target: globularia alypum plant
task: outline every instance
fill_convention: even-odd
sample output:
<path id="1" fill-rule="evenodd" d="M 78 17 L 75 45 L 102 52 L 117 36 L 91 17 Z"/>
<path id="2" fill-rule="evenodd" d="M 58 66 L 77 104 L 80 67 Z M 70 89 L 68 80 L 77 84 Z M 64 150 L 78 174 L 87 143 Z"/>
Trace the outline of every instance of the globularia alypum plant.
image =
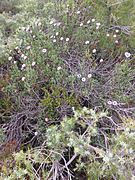
<path id="1" fill-rule="evenodd" d="M 92 0 L 72 1 L 74 0 L 56 2 L 54 1 L 46 2 L 33 0 L 29 3 L 25 0 L 18 6 L 21 12 L 15 15 L 13 22 L 6 21 L 8 26 L 13 30 L 6 41 L 6 45 L 4 45 L 4 39 L 1 47 L 4 48 L 2 58 L 2 65 L 0 69 L 0 93 L 2 108 L 1 122 L 2 128 L 5 133 L 5 143 L 1 146 L 2 152 L 0 156 L 4 159 L 2 163 L 2 178 L 11 179 L 20 178 L 41 179 L 54 179 L 63 178 L 76 179 L 80 177 L 91 180 L 100 179 L 134 179 L 134 122 L 135 114 L 134 87 L 135 89 L 134 76 L 135 72 L 134 53 L 135 42 L 134 37 L 134 18 L 132 10 L 134 6 L 132 0 L 126 0 L 122 2 L 109 0 L 96 2 Z M 108 110 L 108 114 L 98 113 L 104 111 Z M 8 54 L 8 57 L 5 64 L 3 63 Z M 19 151 L 12 156 L 13 152 L 18 150 Z M 74 108 L 80 110 L 74 112 Z M 8 167 L 8 159 L 11 163 Z"/>

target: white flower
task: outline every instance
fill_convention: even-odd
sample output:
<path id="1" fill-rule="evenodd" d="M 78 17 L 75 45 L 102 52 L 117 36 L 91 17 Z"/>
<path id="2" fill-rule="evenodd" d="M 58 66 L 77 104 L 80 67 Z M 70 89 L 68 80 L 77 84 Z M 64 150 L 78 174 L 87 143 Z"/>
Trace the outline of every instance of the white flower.
<path id="1" fill-rule="evenodd" d="M 92 52 L 95 53 L 96 53 L 96 49 L 93 49 Z"/>
<path id="2" fill-rule="evenodd" d="M 118 29 L 114 32 L 118 33 L 120 31 Z"/>
<path id="3" fill-rule="evenodd" d="M 15 64 L 18 62 L 16 61 L 12 62 Z"/>
<path id="4" fill-rule="evenodd" d="M 89 41 L 85 41 L 86 46 L 88 43 L 89 45 Z"/>
<path id="5" fill-rule="evenodd" d="M 99 28 L 99 26 L 96 26 L 97 31 Z"/>
<path id="6" fill-rule="evenodd" d="M 48 122 L 48 118 L 45 118 L 45 121 Z"/>
<path id="7" fill-rule="evenodd" d="M 88 74 L 88 78 L 91 78 L 92 76 L 92 74 Z"/>
<path id="8" fill-rule="evenodd" d="M 16 48 L 15 46 L 15 50 L 18 50 L 19 49 L 18 45 Z"/>
<path id="9" fill-rule="evenodd" d="M 107 104 L 110 105 L 112 104 L 112 101 L 108 100 L 110 101 L 107 101 Z"/>
<path id="10" fill-rule="evenodd" d="M 32 62 L 32 66 L 35 66 L 36 62 L 34 62 L 36 61 Z"/>
<path id="11" fill-rule="evenodd" d="M 95 19 L 92 19 L 92 22 L 95 22 Z"/>
<path id="12" fill-rule="evenodd" d="M 59 34 L 59 32 L 56 32 L 56 36 L 60 35 Z"/>
<path id="13" fill-rule="evenodd" d="M 129 153 L 133 153 L 133 149 L 131 147 L 129 150 Z"/>
<path id="14" fill-rule="evenodd" d="M 115 38 L 118 36 L 115 34 L 112 36 Z"/>
<path id="15" fill-rule="evenodd" d="M 81 78 L 81 74 L 77 74 L 77 77 L 80 78 Z"/>
<path id="16" fill-rule="evenodd" d="M 114 42 L 117 44 L 120 42 L 117 40 Z"/>
<path id="17" fill-rule="evenodd" d="M 82 12 L 78 11 L 77 10 L 76 14 L 80 14 Z"/>
<path id="18" fill-rule="evenodd" d="M 106 36 L 109 37 L 110 35 L 108 32 Z"/>
<path id="19" fill-rule="evenodd" d="M 70 41 L 69 40 L 69 38 L 66 38 L 66 42 Z"/>
<path id="20" fill-rule="evenodd" d="M 37 130 L 34 134 L 36 137 L 38 134 Z"/>
<path id="21" fill-rule="evenodd" d="M 88 25 L 90 22 L 90 20 L 88 20 L 87 23 Z"/>
<path id="22" fill-rule="evenodd" d="M 56 39 L 53 39 L 54 44 L 56 41 Z"/>
<path id="23" fill-rule="evenodd" d="M 49 24 L 52 25 L 54 22 L 52 19 Z"/>
<path id="24" fill-rule="evenodd" d="M 103 59 L 100 59 L 100 62 L 103 62 Z"/>
<path id="25" fill-rule="evenodd" d="M 26 29 L 26 31 L 27 33 L 30 29 L 29 25 Z"/>
<path id="26" fill-rule="evenodd" d="M 117 106 L 119 104 L 115 101 L 114 101 L 111 103 L 115 106 Z"/>
<path id="27" fill-rule="evenodd" d="M 21 70 L 23 70 L 26 66 L 26 64 L 22 64 Z"/>
<path id="28" fill-rule="evenodd" d="M 31 35 L 33 31 L 31 29 L 30 31 Z"/>
<path id="29" fill-rule="evenodd" d="M 50 36 L 51 40 L 54 36 L 52 35 Z"/>
<path id="30" fill-rule="evenodd" d="M 41 26 L 42 25 L 40 21 L 38 24 L 38 26 Z"/>
<path id="31" fill-rule="evenodd" d="M 128 52 L 125 52 L 125 57 L 128 58 L 132 55 Z"/>
<path id="32" fill-rule="evenodd" d="M 27 45 L 26 50 L 28 50 L 32 47 L 30 46 L 28 46 Z"/>
<path id="33" fill-rule="evenodd" d="M 33 35 L 33 39 L 34 38 L 37 36 Z"/>
<path id="34" fill-rule="evenodd" d="M 8 56 L 8 60 L 11 61 L 12 59 L 11 55 L 9 58 Z"/>
<path id="35" fill-rule="evenodd" d="M 58 67 L 57 68 L 58 71 L 62 69 L 60 66 Z"/>
<path id="36" fill-rule="evenodd" d="M 55 25 L 57 25 L 58 28 L 61 24 L 61 22 L 59 22 Z"/>
<path id="37" fill-rule="evenodd" d="M 62 37 L 60 39 L 62 42 L 64 38 Z"/>
<path id="38" fill-rule="evenodd" d="M 47 52 L 47 49 L 42 49 L 42 52 L 45 53 Z"/>
<path id="39" fill-rule="evenodd" d="M 83 76 L 82 81 L 85 82 L 86 80 L 85 76 L 84 78 Z"/>
<path id="40" fill-rule="evenodd" d="M 83 26 L 83 23 L 80 23 L 80 27 Z"/>
<path id="41" fill-rule="evenodd" d="M 95 24 L 98 26 L 102 25 L 101 24 L 100 22 Z"/>
<path id="42" fill-rule="evenodd" d="M 25 79 L 25 77 L 22 77 L 22 81 L 26 80 Z"/>
<path id="43" fill-rule="evenodd" d="M 27 56 L 22 57 L 24 58 L 25 61 L 27 58 Z"/>

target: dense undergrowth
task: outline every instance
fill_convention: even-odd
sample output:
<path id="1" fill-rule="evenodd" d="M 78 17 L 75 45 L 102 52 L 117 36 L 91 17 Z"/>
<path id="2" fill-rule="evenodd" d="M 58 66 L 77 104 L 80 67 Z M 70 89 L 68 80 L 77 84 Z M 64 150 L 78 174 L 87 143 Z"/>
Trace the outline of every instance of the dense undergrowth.
<path id="1" fill-rule="evenodd" d="M 135 5 L 133 0 L 125 0 L 121 1 L 117 0 L 81 0 L 77 1 L 69 0 L 65 1 L 45 0 L 9 0 L 1 0 L 0 5 L 0 36 L 1 40 L 0 47 L 0 142 L 0 179 L 11 180 L 27 179 L 60 180 L 133 180 L 135 179 L 135 81 Z"/>

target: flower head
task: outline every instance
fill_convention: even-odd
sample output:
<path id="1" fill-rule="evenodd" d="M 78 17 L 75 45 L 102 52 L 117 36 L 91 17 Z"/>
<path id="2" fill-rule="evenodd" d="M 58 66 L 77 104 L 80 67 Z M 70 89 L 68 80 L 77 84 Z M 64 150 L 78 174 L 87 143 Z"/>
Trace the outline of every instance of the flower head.
<path id="1" fill-rule="evenodd" d="M 25 79 L 25 77 L 22 77 L 22 81 L 26 80 Z"/>
<path id="2" fill-rule="evenodd" d="M 95 19 L 94 18 L 90 21 L 95 22 Z"/>
<path id="3" fill-rule="evenodd" d="M 88 20 L 87 23 L 88 25 L 90 22 L 90 20 Z"/>
<path id="4" fill-rule="evenodd" d="M 45 53 L 47 52 L 47 49 L 42 49 L 42 52 Z"/>
<path id="5" fill-rule="evenodd" d="M 69 38 L 66 38 L 66 42 L 70 41 L 69 40 Z"/>
<path id="6" fill-rule="evenodd" d="M 34 60 L 32 63 L 32 66 L 35 66 L 36 62 Z"/>
<path id="7" fill-rule="evenodd" d="M 76 14 L 80 14 L 82 12 L 78 11 L 77 10 Z"/>
<path id="8" fill-rule="evenodd" d="M 60 39 L 62 42 L 64 38 L 62 37 Z"/>
<path id="9" fill-rule="evenodd" d="M 36 137 L 38 134 L 37 130 L 34 134 Z"/>
<path id="10" fill-rule="evenodd" d="M 77 77 L 80 78 L 81 78 L 81 74 L 77 74 Z"/>
<path id="11" fill-rule="evenodd" d="M 100 62 L 103 62 L 103 59 L 100 59 Z"/>
<path id="12" fill-rule="evenodd" d="M 86 41 L 85 42 L 86 45 L 90 43 L 89 42 L 88 40 Z"/>
<path id="13" fill-rule="evenodd" d="M 57 68 L 58 71 L 62 69 L 59 65 Z"/>
<path id="14" fill-rule="evenodd" d="M 126 58 L 130 58 L 131 54 L 129 52 L 125 52 L 125 56 Z"/>
<path id="15" fill-rule="evenodd" d="M 8 60 L 11 61 L 12 59 L 11 55 L 10 57 L 9 55 Z"/>
<path id="16" fill-rule="evenodd" d="M 107 101 L 108 106 L 109 105 L 112 105 L 112 101 L 108 100 L 110 101 Z"/>
<path id="17" fill-rule="evenodd" d="M 26 50 L 32 49 L 31 48 L 30 44 L 29 46 L 26 47 Z"/>
<path id="18" fill-rule="evenodd" d="M 93 48 L 92 53 L 96 53 L 96 51 L 98 50 L 94 49 Z"/>
<path id="19" fill-rule="evenodd" d="M 86 80 L 86 78 L 84 76 L 82 79 L 82 82 L 85 82 Z"/>
<path id="20" fill-rule="evenodd" d="M 54 44 L 56 41 L 56 39 L 53 39 Z"/>
<path id="21" fill-rule="evenodd" d="M 60 35 L 59 34 L 59 32 L 56 32 L 56 36 Z"/>
<path id="22" fill-rule="evenodd" d="M 80 23 L 80 27 L 83 26 L 83 23 Z"/>
<path id="23" fill-rule="evenodd" d="M 88 74 L 88 78 L 91 78 L 92 76 L 92 74 Z"/>
<path id="24" fill-rule="evenodd" d="M 27 56 L 24 56 L 23 59 L 26 60 L 27 58 Z"/>
<path id="25" fill-rule="evenodd" d="M 23 70 L 26 66 L 26 64 L 22 64 L 21 70 Z"/>
<path id="26" fill-rule="evenodd" d="M 117 106 L 119 104 L 115 101 L 114 101 L 111 103 L 115 106 Z"/>

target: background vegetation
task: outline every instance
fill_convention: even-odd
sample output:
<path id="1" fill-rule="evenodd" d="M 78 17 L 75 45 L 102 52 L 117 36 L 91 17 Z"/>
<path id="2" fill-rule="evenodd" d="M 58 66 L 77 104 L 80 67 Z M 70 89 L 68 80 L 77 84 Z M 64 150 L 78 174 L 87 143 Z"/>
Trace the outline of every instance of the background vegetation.
<path id="1" fill-rule="evenodd" d="M 0 179 L 9 180 L 27 179 L 60 180 L 135 180 L 135 175 L 135 79 L 135 4 L 133 0 L 75 0 L 62 0 L 58 1 L 54 0 L 0 0 L 0 7 L 0 88 Z"/>

